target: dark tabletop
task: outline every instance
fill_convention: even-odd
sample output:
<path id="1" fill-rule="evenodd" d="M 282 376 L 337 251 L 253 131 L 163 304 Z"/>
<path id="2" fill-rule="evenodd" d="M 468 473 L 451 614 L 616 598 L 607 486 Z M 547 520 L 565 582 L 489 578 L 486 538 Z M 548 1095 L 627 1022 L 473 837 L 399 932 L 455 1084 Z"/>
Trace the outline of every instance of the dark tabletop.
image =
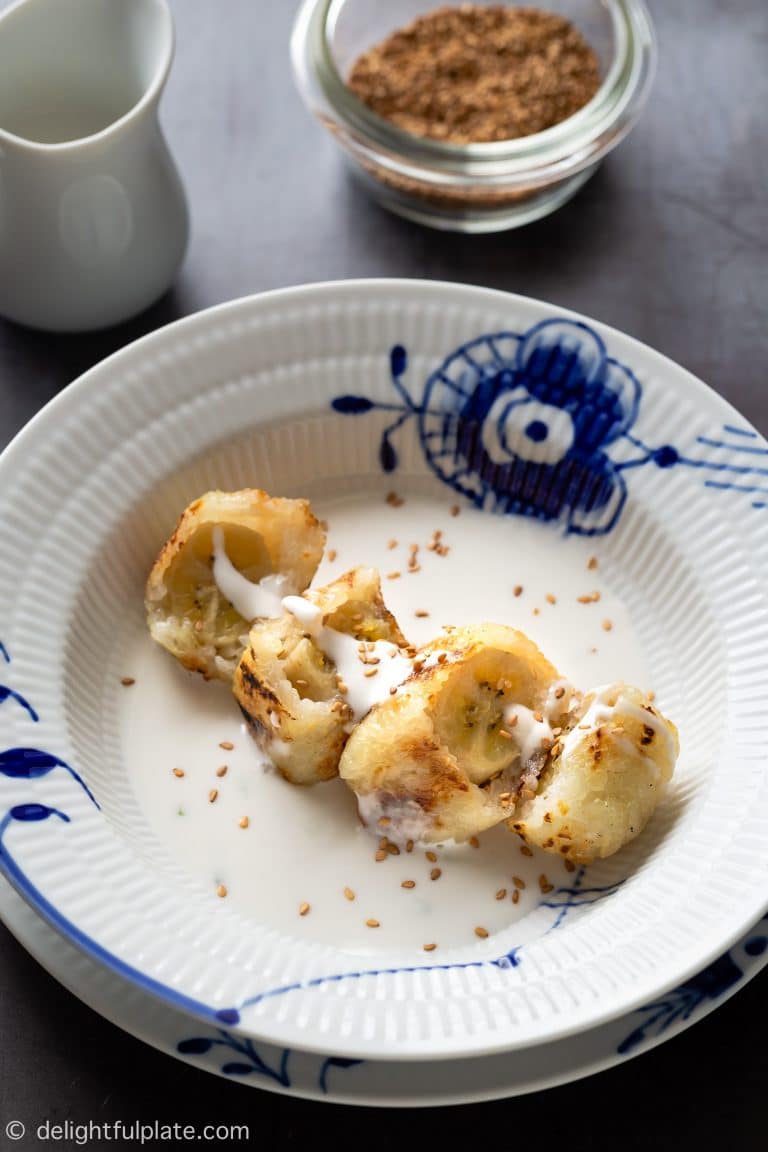
<path id="1" fill-rule="evenodd" d="M 638 127 L 580 194 L 556 215 L 519 231 L 479 238 L 431 232 L 388 215 L 349 182 L 331 140 L 312 122 L 292 86 L 287 45 L 296 0 L 172 0 L 177 26 L 177 56 L 163 105 L 163 121 L 189 193 L 192 215 L 191 247 L 174 289 L 140 320 L 91 336 L 49 336 L 0 322 L 0 447 L 48 400 L 88 367 L 142 334 L 198 309 L 241 295 L 302 282 L 353 277 L 404 276 L 464 281 L 522 293 L 567 306 L 627 331 L 684 365 L 733 402 L 763 433 L 768 432 L 766 238 L 768 231 L 768 7 L 765 0 L 650 0 L 660 39 L 660 69 L 652 97 Z M 763 1146 L 765 982 L 759 978 L 700 1024 L 654 1051 L 586 1081 L 511 1101 L 418 1114 L 393 1109 L 385 1115 L 282 1098 L 214 1078 L 157 1053 L 108 1024 L 58 985 L 0 927 L 0 1118 L 42 1121 L 242 1122 L 250 1125 L 250 1142 L 304 1149 L 324 1131 L 345 1145 L 353 1138 L 386 1147 L 456 1138 L 542 1141 L 560 1150 L 672 1148 L 677 1152 L 726 1142 L 743 1152 Z M 0 1129 L 0 1148 L 32 1146 L 33 1135 L 12 1146 Z"/>

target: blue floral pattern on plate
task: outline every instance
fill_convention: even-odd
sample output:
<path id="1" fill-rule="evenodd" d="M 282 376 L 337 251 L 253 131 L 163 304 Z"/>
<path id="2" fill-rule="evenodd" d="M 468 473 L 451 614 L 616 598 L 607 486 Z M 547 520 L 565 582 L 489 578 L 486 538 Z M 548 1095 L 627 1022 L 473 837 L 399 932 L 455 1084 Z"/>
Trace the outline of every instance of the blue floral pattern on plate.
<path id="1" fill-rule="evenodd" d="M 228 1060 L 221 1064 L 219 1070 L 223 1075 L 239 1078 L 258 1076 L 270 1081 L 282 1088 L 288 1089 L 293 1085 L 289 1066 L 292 1053 L 290 1049 L 270 1049 L 270 1053 L 274 1052 L 274 1063 L 270 1065 L 269 1061 L 250 1039 L 235 1036 L 221 1028 L 215 1035 L 190 1037 L 179 1041 L 176 1047 L 179 1054 L 185 1056 L 203 1056 L 216 1049 L 236 1055 L 237 1060 Z M 344 1070 L 363 1064 L 363 1060 L 338 1057 L 321 1057 L 317 1072 L 317 1085 L 324 1096 L 329 1094 L 328 1078 L 331 1070 L 336 1068 Z"/>
<path id="2" fill-rule="evenodd" d="M 762 955 L 768 947 L 768 934 L 760 928 L 768 929 L 767 915 L 750 935 L 736 946 L 723 954 L 700 972 L 672 990 L 660 999 L 640 1008 L 633 1014 L 639 1022 L 618 1046 L 617 1051 L 620 1055 L 628 1055 L 650 1038 L 661 1036 L 676 1023 L 689 1020 L 692 1015 L 709 1001 L 714 1001 L 722 997 L 737 985 L 744 975 L 744 965 L 739 954 L 742 949 L 749 958 Z"/>
<path id="3" fill-rule="evenodd" d="M 597 536 L 609 533 L 618 522 L 627 499 L 626 471 L 650 464 L 663 469 L 681 466 L 709 470 L 722 478 L 705 480 L 707 487 L 743 491 L 754 496 L 753 508 L 767 507 L 768 450 L 748 443 L 757 434 L 728 425 L 715 437 L 697 437 L 697 446 L 731 454 L 728 460 L 686 457 L 674 445 L 649 446 L 632 431 L 641 408 L 642 386 L 629 367 L 609 355 L 601 337 L 587 324 L 567 319 L 541 321 L 522 334 L 499 332 L 480 336 L 453 351 L 425 381 L 420 401 L 415 400 L 404 380 L 408 367 L 407 350 L 399 344 L 390 351 L 390 373 L 397 400 L 383 403 L 353 393 L 335 397 L 331 408 L 344 415 L 360 416 L 376 410 L 395 414 L 381 434 L 379 457 L 383 472 L 395 472 L 400 461 L 393 437 L 413 417 L 417 422 L 419 441 L 429 467 L 441 481 L 480 508 L 562 523 L 567 534 Z"/>

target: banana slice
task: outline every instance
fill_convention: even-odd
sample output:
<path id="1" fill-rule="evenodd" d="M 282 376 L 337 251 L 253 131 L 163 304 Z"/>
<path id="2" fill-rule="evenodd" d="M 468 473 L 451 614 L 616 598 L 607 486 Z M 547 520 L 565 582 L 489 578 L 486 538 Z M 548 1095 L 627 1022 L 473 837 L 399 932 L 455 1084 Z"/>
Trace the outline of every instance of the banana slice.
<path id="1" fill-rule="evenodd" d="M 352 734 L 341 758 L 340 774 L 357 795 L 363 823 L 383 830 L 394 841 L 417 840 L 428 843 L 451 839 L 462 841 L 508 817 L 520 789 L 532 791 L 553 741 L 552 729 L 571 706 L 573 693 L 526 635 L 504 626 L 488 624 L 453 629 L 418 652 L 412 676 L 367 715 Z"/>
<path id="2" fill-rule="evenodd" d="M 326 534 L 305 500 L 273 498 L 261 490 L 248 489 L 236 492 L 209 492 L 193 502 L 182 514 L 171 537 L 163 547 L 149 575 L 145 592 L 145 604 L 151 636 L 190 670 L 199 671 L 206 677 L 230 681 L 246 642 L 249 622 L 262 611 L 277 615 L 280 610 L 280 596 L 306 589 L 322 557 Z"/>
<path id="3" fill-rule="evenodd" d="M 304 597 L 287 597 L 285 603 L 289 609 L 278 619 L 257 622 L 251 630 L 245 650 L 234 675 L 233 691 L 256 739 L 286 779 L 295 784 L 311 784 L 337 776 L 339 759 L 353 724 L 382 693 L 388 693 L 393 676 L 398 680 L 411 671 L 410 659 L 402 651 L 408 644 L 384 602 L 377 570 L 359 566 L 322 589 L 307 592 Z"/>
<path id="4" fill-rule="evenodd" d="M 664 787 L 671 778 L 680 747 L 676 727 L 661 715 L 638 689 L 619 683 L 596 690 L 585 697 L 583 707 L 553 748 L 551 759 L 540 779 L 536 795 L 522 800 L 509 825 L 527 842 L 581 864 L 612 855 L 642 831 L 663 794 Z"/>

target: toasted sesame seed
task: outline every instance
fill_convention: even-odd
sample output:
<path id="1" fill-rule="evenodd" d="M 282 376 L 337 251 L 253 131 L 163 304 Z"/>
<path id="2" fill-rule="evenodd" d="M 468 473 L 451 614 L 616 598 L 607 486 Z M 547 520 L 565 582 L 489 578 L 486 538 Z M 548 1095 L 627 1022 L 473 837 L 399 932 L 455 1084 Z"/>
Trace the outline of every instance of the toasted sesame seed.
<path id="1" fill-rule="evenodd" d="M 429 612 L 421 609 L 414 612 L 414 616 L 417 618 L 426 618 L 429 616 Z"/>
<path id="2" fill-rule="evenodd" d="M 398 689 L 396 685 L 390 686 L 389 693 L 392 697 L 396 694 Z"/>
<path id="3" fill-rule="evenodd" d="M 214 803 L 218 796 L 218 790 L 214 788 L 209 791 L 208 798 L 210 803 Z"/>
<path id="4" fill-rule="evenodd" d="M 430 872 L 430 879 L 434 881 L 438 880 L 442 874 L 442 870 L 438 867 L 434 867 Z"/>
<path id="5" fill-rule="evenodd" d="M 227 896 L 227 887 L 223 884 L 219 884 L 216 889 L 216 893 L 218 897 L 223 898 Z"/>
<path id="6" fill-rule="evenodd" d="M 499 799 L 500 803 L 504 806 L 508 806 L 511 800 L 511 792 L 504 792 L 499 795 Z"/>
<path id="7" fill-rule="evenodd" d="M 219 779 L 225 776 L 228 770 L 228 766 L 225 764 L 218 767 L 215 774 Z"/>
<path id="8" fill-rule="evenodd" d="M 122 677 L 120 682 L 122 686 L 128 687 L 135 684 L 135 678 L 127 676 Z"/>
<path id="9" fill-rule="evenodd" d="M 512 734 L 506 730 L 502 728 L 499 731 L 499 736 L 503 739 L 508 740 L 512 740 L 513 738 Z"/>
<path id="10" fill-rule="evenodd" d="M 505 899 L 507 894 L 507 888 L 500 888 L 495 895 L 495 899 L 498 901 Z"/>
<path id="11" fill-rule="evenodd" d="M 545 874 L 541 874 L 538 879 L 540 891 L 545 894 L 553 891 L 554 887 L 549 881 Z"/>
<path id="12" fill-rule="evenodd" d="M 523 585 L 516 585 L 513 590 L 514 597 L 519 597 L 523 592 Z"/>
<path id="13" fill-rule="evenodd" d="M 386 850 L 386 849 L 389 842 L 388 837 L 384 836 L 379 839 L 378 846 L 379 850 Z M 385 817 L 380 818 L 383 819 L 388 820 L 390 818 Z"/>
<path id="14" fill-rule="evenodd" d="M 427 850 L 425 853 L 425 857 L 429 862 L 436 863 L 438 858 L 435 852 L 431 850 Z"/>
<path id="15" fill-rule="evenodd" d="M 655 691 L 650 690 L 647 694 L 647 699 L 650 704 L 656 699 L 656 695 Z"/>
<path id="16" fill-rule="evenodd" d="M 547 737 L 542 737 L 540 742 L 540 746 L 543 751 L 549 751 L 552 746 L 552 740 Z"/>
<path id="17" fill-rule="evenodd" d="M 224 750 L 229 751 L 233 750 L 235 746 L 231 741 L 223 741 L 219 743 L 219 747 Z"/>
<path id="18" fill-rule="evenodd" d="M 604 631 L 609 632 L 613 629 L 613 622 L 609 619 L 605 619 L 602 623 L 602 627 Z"/>
<path id="19" fill-rule="evenodd" d="M 395 580 L 401 577 L 401 571 L 393 571 L 388 573 L 386 578 L 390 580 Z"/>
<path id="20" fill-rule="evenodd" d="M 307 902 L 302 902 L 299 907 L 299 915 L 303 917 L 307 915 L 310 911 L 311 905 Z"/>
<path id="21" fill-rule="evenodd" d="M 539 711 L 533 711 L 532 715 L 535 721 L 539 723 L 543 723 L 543 714 Z"/>
<path id="22" fill-rule="evenodd" d="M 583 604 L 589 604 L 598 602 L 601 598 L 601 592 L 595 590 L 590 593 L 578 596 L 577 601 Z"/>
<path id="23" fill-rule="evenodd" d="M 185 771 L 178 767 L 177 767 L 172 770 L 174 775 L 178 778 L 183 778 L 185 775 Z"/>
<path id="24" fill-rule="evenodd" d="M 194 631 L 201 632 L 203 628 L 203 620 L 197 619 L 194 623 Z"/>
<path id="25" fill-rule="evenodd" d="M 374 918 L 370 918 L 365 921 L 366 926 L 370 928 L 376 928 L 380 927 L 380 922 Z"/>
<path id="26" fill-rule="evenodd" d="M 520 896 L 518 889 L 514 889 L 511 894 L 511 900 L 513 904 L 517 904 L 519 902 Z"/>
<path id="27" fill-rule="evenodd" d="M 348 694 L 348 685 L 341 677 L 337 677 L 337 687 L 340 694 Z"/>
<path id="28" fill-rule="evenodd" d="M 478 837 L 474 835 L 468 838 L 468 843 L 471 847 L 476 849 L 480 847 L 480 843 Z"/>
<path id="29" fill-rule="evenodd" d="M 243 829 L 248 829 L 250 821 L 247 815 L 241 818 L 239 822 L 239 827 Z"/>
<path id="30" fill-rule="evenodd" d="M 556 699 L 561 699 L 565 694 L 565 687 L 561 685 L 557 687 L 554 694 Z"/>
<path id="31" fill-rule="evenodd" d="M 450 510 L 451 517 L 457 517 L 460 513 L 460 505 L 453 505 Z"/>
<path id="32" fill-rule="evenodd" d="M 443 652 L 440 652 L 437 657 L 437 663 L 440 665 L 444 664 L 447 660 L 447 653 Z"/>
<path id="33" fill-rule="evenodd" d="M 555 595 L 551 594 L 552 593 L 547 593 L 545 597 L 546 601 L 551 605 L 555 605 L 557 602 Z"/>
<path id="34" fill-rule="evenodd" d="M 526 884 L 524 880 L 517 876 L 513 876 L 512 881 L 516 888 L 523 890 L 526 888 Z"/>
<path id="35" fill-rule="evenodd" d="M 378 827 L 388 827 L 391 823 L 391 818 L 385 815 L 378 818 L 377 823 Z M 384 845 L 386 847 L 386 839 Z"/>
<path id="36" fill-rule="evenodd" d="M 475 935 L 482 939 L 486 939 L 489 935 L 488 930 L 481 926 L 476 926 L 474 930 Z"/>
<path id="37" fill-rule="evenodd" d="M 437 943 L 430 943 L 423 946 L 423 950 L 426 952 L 431 952 L 437 949 Z"/>
<path id="38" fill-rule="evenodd" d="M 410 839 L 406 842 L 405 850 L 408 854 L 412 852 L 414 847 L 414 841 Z"/>
<path id="39" fill-rule="evenodd" d="M 416 882 L 412 880 L 405 880 L 401 882 L 401 887 L 405 889 L 412 889 L 416 887 Z"/>
<path id="40" fill-rule="evenodd" d="M 343 894 L 346 899 L 351 902 L 355 900 L 356 896 L 355 892 L 349 887 L 345 887 L 343 890 Z"/>
<path id="41" fill-rule="evenodd" d="M 524 856 L 531 857 L 535 854 L 533 852 L 527 845 L 523 845 L 520 847 L 520 851 Z"/>
<path id="42" fill-rule="evenodd" d="M 421 571 L 421 566 L 417 563 L 409 563 L 408 568 L 409 573 L 417 573 Z"/>
<path id="43" fill-rule="evenodd" d="M 395 491 L 390 491 L 386 497 L 386 503 L 393 507 L 399 507 L 403 505 L 405 501 Z"/>
<path id="44" fill-rule="evenodd" d="M 335 561 L 338 555 L 337 550 L 332 548 L 327 551 L 327 558 L 329 562 Z"/>
<path id="45" fill-rule="evenodd" d="M 598 568 L 598 559 L 595 555 L 591 555 L 589 559 L 586 567 L 590 570 L 594 570 Z"/>
<path id="46" fill-rule="evenodd" d="M 398 541 L 394 538 L 389 540 L 387 546 L 388 550 L 394 550 L 398 545 Z"/>
<path id="47" fill-rule="evenodd" d="M 515 714 L 505 719 L 505 721 L 510 728 L 517 726 L 519 717 Z"/>
<path id="48" fill-rule="evenodd" d="M 386 850 L 380 849 L 375 853 L 375 862 L 381 862 L 387 859 L 388 854 Z"/>
<path id="49" fill-rule="evenodd" d="M 367 668 L 363 674 L 365 678 L 372 678 L 378 674 L 378 670 L 377 666 L 372 668 Z"/>
<path id="50" fill-rule="evenodd" d="M 532 612 L 533 616 L 538 616 L 540 613 L 540 609 L 537 607 L 535 607 Z"/>
<path id="51" fill-rule="evenodd" d="M 394 843 L 390 842 L 387 846 L 386 850 L 389 855 L 396 856 L 400 855 L 400 849 L 398 845 Z"/>
<path id="52" fill-rule="evenodd" d="M 564 862 L 566 870 L 571 873 L 576 871 L 576 866 L 573 862 L 569 860 L 565 860 Z"/>

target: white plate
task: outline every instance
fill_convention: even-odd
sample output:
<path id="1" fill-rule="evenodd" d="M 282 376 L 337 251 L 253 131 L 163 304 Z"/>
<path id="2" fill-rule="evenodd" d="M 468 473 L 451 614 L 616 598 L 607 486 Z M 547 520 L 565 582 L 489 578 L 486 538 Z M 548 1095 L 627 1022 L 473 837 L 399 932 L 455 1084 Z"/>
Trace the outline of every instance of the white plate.
<path id="1" fill-rule="evenodd" d="M 217 1075 L 261 1089 L 330 1102 L 373 1106 L 418 1107 L 478 1102 L 534 1092 L 592 1075 L 650 1050 L 708 1015 L 759 973 L 768 962 L 768 923 L 761 921 L 732 948 L 682 986 L 666 993 L 661 999 L 612 1022 L 569 1038 L 517 1052 L 448 1061 L 391 1062 L 346 1060 L 250 1042 L 224 1029 L 201 1028 L 181 1013 L 149 997 L 85 955 L 52 929 L 0 878 L 0 917 L 18 940 L 44 968 L 87 1005 L 119 1027 L 161 1051 Z"/>
<path id="2" fill-rule="evenodd" d="M 543 1044 L 625 1015 L 689 978 L 735 941 L 764 910 L 768 856 L 765 764 L 768 627 L 767 445 L 732 408 L 683 371 L 627 337 L 531 301 L 466 287 L 407 282 L 322 285 L 272 294 L 214 309 L 148 337 L 88 373 L 31 423 L 0 461 L 0 602 L 7 655 L 0 723 L 0 860 L 13 885 L 49 922 L 103 964 L 175 1008 L 275 1045 L 357 1059 L 454 1058 Z M 206 488 L 248 485 L 311 498 L 329 514 L 338 567 L 388 558 L 404 571 L 409 543 L 422 543 L 422 571 L 384 582 L 391 604 L 416 639 L 414 610 L 429 608 L 428 626 L 489 617 L 524 626 L 567 675 L 586 686 L 623 675 L 651 688 L 681 729 L 682 753 L 673 787 L 645 833 L 615 858 L 569 876 L 550 855 L 527 860 L 502 830 L 485 838 L 481 849 L 444 849 L 440 883 L 430 882 L 423 856 L 377 864 L 341 784 L 300 791 L 260 772 L 227 693 L 192 680 L 147 641 L 140 592 L 151 560 L 182 506 Z M 227 739 L 237 745 L 215 807 L 206 800 Z M 514 874 L 528 884 L 518 905 L 493 896 Z M 452 550 L 446 558 L 423 548 L 437 527 Z M 601 590 L 600 607 L 577 604 L 577 592 Z M 397 509 L 383 501 L 394 487 L 409 499 Z M 399 881 L 413 871 L 418 887 L 408 895 Z M 474 425 L 468 448 L 455 433 Z M 312 903 L 311 916 L 297 916 L 300 900 Z M 359 893 L 352 904 L 341 893 L 348 883 Z M 250 836 L 236 826 L 247 812 Z M 441 948 L 425 955 L 425 936 Z"/>

